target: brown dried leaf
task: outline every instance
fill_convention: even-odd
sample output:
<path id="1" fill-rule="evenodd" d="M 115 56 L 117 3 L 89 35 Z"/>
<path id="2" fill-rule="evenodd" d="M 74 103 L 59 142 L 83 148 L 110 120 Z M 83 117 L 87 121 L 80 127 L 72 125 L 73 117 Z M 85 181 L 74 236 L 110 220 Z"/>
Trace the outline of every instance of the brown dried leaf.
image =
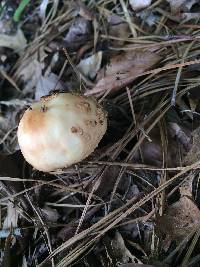
<path id="1" fill-rule="evenodd" d="M 160 234 L 164 234 L 171 238 L 172 239 L 176 240 L 180 240 L 197 228 L 199 228 L 200 224 L 200 212 L 198 208 L 192 200 L 186 196 L 182 196 L 180 200 L 168 207 L 168 210 L 166 214 L 161 217 L 156 218 L 156 227 L 159 235 Z"/>
<path id="2" fill-rule="evenodd" d="M 124 22 L 120 16 L 114 15 L 112 15 L 107 18 L 108 22 L 108 34 L 113 37 L 121 39 L 122 40 L 111 40 L 111 44 L 116 47 L 117 46 L 122 46 L 124 43 L 128 38 L 131 33 L 130 30 L 128 23 Z"/>
<path id="3" fill-rule="evenodd" d="M 99 80 L 96 85 L 92 90 L 86 92 L 86 95 L 90 95 L 110 90 L 115 91 L 120 89 L 135 80 L 137 76 L 148 70 L 160 60 L 160 55 L 146 51 L 132 51 L 130 52 L 124 52 L 111 58 L 110 63 L 106 67 L 105 73 L 105 77 Z"/>

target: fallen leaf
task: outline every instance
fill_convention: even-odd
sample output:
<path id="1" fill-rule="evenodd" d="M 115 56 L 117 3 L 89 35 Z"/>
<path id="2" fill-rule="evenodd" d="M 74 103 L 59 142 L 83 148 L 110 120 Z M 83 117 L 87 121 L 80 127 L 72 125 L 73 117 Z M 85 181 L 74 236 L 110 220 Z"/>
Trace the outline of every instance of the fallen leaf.
<path id="1" fill-rule="evenodd" d="M 151 0 L 129 0 L 129 2 L 133 10 L 136 11 L 146 8 L 151 5 Z"/>
<path id="2" fill-rule="evenodd" d="M 145 69 L 150 68 L 148 67 L 153 65 L 151 64 L 155 64 L 160 57 L 156 54 L 150 52 L 142 51 L 134 51 L 129 52 L 125 52 L 111 58 L 110 62 L 106 67 L 106 75 L 112 75 L 117 74 L 121 72 L 121 74 L 125 74 L 125 73 L 133 68 L 136 75 Z"/>
<path id="3" fill-rule="evenodd" d="M 176 240 L 180 241 L 181 240 L 192 231 L 199 228 L 200 224 L 200 212 L 198 208 L 192 200 L 186 196 L 182 196 L 180 200 L 169 206 L 167 211 L 166 214 L 161 217 L 157 217 L 156 222 L 156 228 L 158 232 L 159 236 L 164 234 L 172 240 Z"/>
<path id="4" fill-rule="evenodd" d="M 177 14 L 181 12 L 182 11 L 189 11 L 192 7 L 194 4 L 198 2 L 198 0 L 167 0 L 167 2 L 169 2 L 171 10 L 171 11 L 173 14 Z"/>
<path id="5" fill-rule="evenodd" d="M 79 17 L 75 19 L 73 23 L 70 27 L 68 32 L 64 40 L 66 48 L 70 50 L 75 51 L 82 45 L 86 43 L 91 37 L 92 27 L 91 21 L 87 20 L 86 19 L 82 17 Z"/>
<path id="6" fill-rule="evenodd" d="M 36 59 L 34 59 L 28 62 L 26 62 L 18 69 L 19 71 L 19 76 L 25 83 L 24 91 L 26 92 L 28 91 L 32 91 L 32 90 L 36 85 L 38 81 L 41 76 L 42 72 L 42 68 L 41 63 Z"/>
<path id="7" fill-rule="evenodd" d="M 27 41 L 21 29 L 18 29 L 18 30 L 15 35 L 0 34 L 0 47 L 6 47 L 14 50 L 16 53 L 21 54 L 23 51 L 27 43 Z"/>
<path id="8" fill-rule="evenodd" d="M 146 51 L 132 51 L 130 52 L 124 52 L 111 58 L 110 63 L 106 66 L 105 73 L 105 77 L 99 80 L 96 85 L 93 89 L 86 92 L 86 95 L 90 95 L 110 90 L 111 91 L 115 91 L 127 85 L 136 79 L 138 75 L 139 75 L 148 70 L 160 60 L 160 56 L 158 54 Z M 102 68 L 102 72 L 104 71 Z"/>
<path id="9" fill-rule="evenodd" d="M 114 15 L 112 15 L 107 18 L 108 22 L 108 34 L 113 37 L 118 38 L 113 40 L 111 38 L 110 42 L 111 44 L 116 47 L 117 46 L 122 46 L 131 34 L 129 26 L 127 22 L 124 22 L 120 16 Z M 118 39 L 120 40 L 117 40 Z"/>
<path id="10" fill-rule="evenodd" d="M 102 58 L 102 51 L 99 51 L 93 55 L 82 60 L 80 62 L 77 66 L 77 67 L 82 74 L 87 77 L 91 79 L 94 79 L 96 77 L 97 73 L 99 70 L 101 66 Z"/>
<path id="11" fill-rule="evenodd" d="M 23 81 L 24 83 L 24 87 L 23 89 L 24 93 L 28 93 L 26 92 L 32 93 L 33 91 L 33 89 L 36 85 L 38 81 L 42 74 L 42 64 L 38 61 L 37 56 L 35 53 L 32 57 L 30 57 L 22 63 L 20 65 L 15 74 L 13 78 L 16 81 Z"/>

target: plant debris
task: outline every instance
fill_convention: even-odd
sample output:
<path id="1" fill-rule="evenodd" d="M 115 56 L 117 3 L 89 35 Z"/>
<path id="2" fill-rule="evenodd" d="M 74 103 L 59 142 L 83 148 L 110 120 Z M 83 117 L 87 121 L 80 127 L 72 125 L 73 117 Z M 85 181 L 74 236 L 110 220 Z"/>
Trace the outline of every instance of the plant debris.
<path id="1" fill-rule="evenodd" d="M 156 220 L 156 227 L 159 235 L 166 235 L 166 239 L 169 241 L 176 240 L 180 242 L 181 241 L 187 236 L 199 228 L 200 220 L 200 213 L 198 208 L 192 200 L 186 196 L 182 196 L 180 200 L 169 206 L 166 213 L 162 217 L 158 217 Z"/>
<path id="2" fill-rule="evenodd" d="M 118 55 L 113 56 L 110 60 L 108 64 L 101 71 L 103 76 L 97 83 L 94 88 L 85 94 L 88 95 L 107 92 L 108 91 L 116 91 L 122 88 L 127 85 L 133 81 L 141 74 L 156 64 L 160 59 L 159 55 L 155 53 L 150 52 L 146 51 L 136 51 L 129 52 L 125 52 Z"/>
<path id="3" fill-rule="evenodd" d="M 200 130 L 200 82 L 199 27 L 200 3 L 196 0 L 161 0 L 70 1 L 58 0 L 53 1 L 45 0 L 34 1 L 26 0 L 2 0 L 0 4 L 0 208 L 0 265 L 4 267 L 64 267 L 68 266 L 83 267 L 103 266 L 108 267 L 195 267 L 200 265 L 199 247 L 200 203 L 200 154 L 199 150 Z M 98 146 L 87 158 L 70 166 L 48 172 L 38 171 L 27 162 L 21 153 L 17 137 L 18 125 L 25 112 L 46 96 L 53 99 L 58 93 L 75 95 L 79 98 L 92 97 L 97 105 L 95 116 L 100 117 L 99 110 L 100 105 L 107 115 L 108 127 Z M 49 129 L 37 150 L 45 156 L 44 144 L 53 133 L 60 147 L 63 152 L 64 137 L 57 134 L 54 123 L 49 125 Z M 66 106 L 59 114 L 59 118 L 68 116 L 69 121 L 75 123 Z M 77 107 L 77 122 L 88 107 L 81 103 L 81 109 Z M 43 118 L 48 106 L 44 104 L 39 111 L 39 115 Z M 45 123 L 41 118 L 41 123 L 35 126 L 41 133 Z M 71 129 L 81 136 L 88 137 L 76 127 Z M 29 140 L 31 145 L 37 143 L 38 135 Z M 51 150 L 50 156 L 54 159 L 56 147 Z M 93 128 L 96 122 L 84 121 Z M 95 140 L 97 133 L 90 137 Z M 50 142 L 51 148 L 56 144 Z M 70 142 L 69 147 L 76 146 Z M 26 137 L 22 140 L 27 144 Z"/>

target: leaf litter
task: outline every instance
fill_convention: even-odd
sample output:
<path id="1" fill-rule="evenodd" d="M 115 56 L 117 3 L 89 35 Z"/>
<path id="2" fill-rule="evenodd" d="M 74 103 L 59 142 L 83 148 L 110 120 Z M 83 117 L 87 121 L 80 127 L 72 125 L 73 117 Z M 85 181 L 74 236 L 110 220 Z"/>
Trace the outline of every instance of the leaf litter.
<path id="1" fill-rule="evenodd" d="M 94 88 L 86 93 L 86 95 L 90 95 L 110 91 L 116 91 L 122 88 L 127 85 L 133 81 L 142 73 L 148 70 L 158 62 L 160 58 L 159 55 L 146 51 L 133 51 L 129 52 L 125 52 L 118 55 L 114 56 L 110 59 L 108 64 L 101 71 L 103 76 L 97 83 Z"/>
<path id="2" fill-rule="evenodd" d="M 162 266 L 197 266 L 199 262 L 199 187 L 199 168 L 200 164 L 199 147 L 200 118 L 199 91 L 199 30 L 198 23 L 200 6 L 198 1 L 123 1 L 36 1 L 16 1 L 8 0 L 0 3 L 0 132 L 0 189 L 1 227 L 0 232 L 1 254 L 0 261 L 5 267 L 66 266 Z M 83 162 L 57 172 L 47 173 L 39 172 L 26 163 L 19 150 L 16 135 L 18 123 L 25 110 L 31 103 L 54 90 L 89 95 L 96 98 L 108 112 L 108 130 L 98 148 Z M 16 10 L 21 11 L 16 21 Z"/>

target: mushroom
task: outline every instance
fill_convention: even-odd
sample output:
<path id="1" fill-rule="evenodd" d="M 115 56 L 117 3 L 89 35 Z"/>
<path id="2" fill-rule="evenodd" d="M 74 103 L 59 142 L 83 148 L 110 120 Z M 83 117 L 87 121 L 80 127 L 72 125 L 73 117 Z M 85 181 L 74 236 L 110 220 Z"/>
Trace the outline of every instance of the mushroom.
<path id="1" fill-rule="evenodd" d="M 49 172 L 64 168 L 81 161 L 90 155 L 98 145 L 106 131 L 107 127 L 107 120 L 106 113 L 94 98 L 68 93 L 56 93 L 42 97 L 39 102 L 32 104 L 25 112 L 19 124 L 17 135 L 20 148 L 25 159 L 35 168 L 41 171 Z"/>

